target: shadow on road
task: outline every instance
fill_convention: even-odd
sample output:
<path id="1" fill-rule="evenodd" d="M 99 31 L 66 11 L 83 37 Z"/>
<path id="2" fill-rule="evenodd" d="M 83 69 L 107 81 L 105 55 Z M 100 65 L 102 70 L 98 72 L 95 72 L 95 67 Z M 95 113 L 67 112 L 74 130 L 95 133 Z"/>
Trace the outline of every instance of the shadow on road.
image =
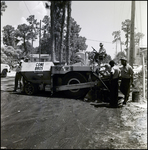
<path id="1" fill-rule="evenodd" d="M 120 97 L 119 95 L 118 100 L 118 107 L 111 107 L 109 104 L 109 102 L 105 102 L 101 101 L 102 102 L 97 103 L 93 102 L 89 104 L 92 105 L 97 108 L 100 107 L 114 108 L 119 108 L 123 107 L 122 103 L 123 101 L 123 97 Z"/>
<path id="2" fill-rule="evenodd" d="M 100 107 L 115 108 L 120 108 L 124 106 L 122 105 L 117 106 L 119 107 L 113 107 L 108 104 L 110 103 L 98 103 L 94 104 L 89 104 L 92 105 L 97 108 Z"/>
<path id="3" fill-rule="evenodd" d="M 5 91 L 1 90 L 1 91 L 6 92 L 8 92 L 15 95 L 23 95 L 27 97 L 37 97 L 52 98 L 58 98 L 71 99 L 69 98 L 64 94 L 62 93 L 64 92 L 57 92 L 53 94 L 50 93 L 52 92 L 46 91 L 41 91 L 34 93 L 36 94 L 31 95 L 27 95 L 23 92 L 21 92 L 20 93 L 19 88 L 17 92 L 13 92 L 13 91 L 9 89 L 9 91 L 7 88 L 7 91 L 3 90 Z M 100 99 L 100 101 L 96 103 L 95 100 L 91 100 L 87 103 L 91 103 L 89 104 L 95 107 L 95 108 L 102 107 L 113 108 L 109 106 L 109 101 L 101 101 Z M 79 99 L 74 99 L 76 100 L 83 101 L 83 102 L 87 102 L 87 101 L 84 101 L 84 99 L 85 98 L 77 98 Z M 119 102 L 123 97 L 122 95 L 121 97 L 119 93 Z"/>
<path id="4" fill-rule="evenodd" d="M 46 97 L 50 98 L 48 97 L 53 98 L 58 98 L 71 99 L 67 97 L 66 98 L 66 94 L 65 96 L 62 92 L 56 92 L 56 93 L 51 95 L 51 92 L 43 91 L 39 91 L 41 92 L 36 93 L 33 95 L 27 95 L 24 93 L 18 92 L 6 91 L 9 92 L 12 94 L 22 95 L 27 96 L 40 97 Z M 83 99 L 75 99 L 78 100 L 83 101 Z"/>

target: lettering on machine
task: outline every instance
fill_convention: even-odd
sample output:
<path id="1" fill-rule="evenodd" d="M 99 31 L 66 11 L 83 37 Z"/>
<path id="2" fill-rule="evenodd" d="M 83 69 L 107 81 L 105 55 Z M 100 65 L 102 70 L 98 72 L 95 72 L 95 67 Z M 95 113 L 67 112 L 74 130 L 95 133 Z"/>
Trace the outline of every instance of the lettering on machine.
<path id="1" fill-rule="evenodd" d="M 43 67 L 44 63 L 36 63 L 35 70 L 36 72 L 38 70 L 39 71 L 43 70 Z"/>

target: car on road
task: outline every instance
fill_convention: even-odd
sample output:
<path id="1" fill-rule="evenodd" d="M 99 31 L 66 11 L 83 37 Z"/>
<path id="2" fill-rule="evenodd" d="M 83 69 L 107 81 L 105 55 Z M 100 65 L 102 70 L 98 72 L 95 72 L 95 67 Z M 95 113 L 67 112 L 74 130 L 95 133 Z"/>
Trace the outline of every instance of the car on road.
<path id="1" fill-rule="evenodd" d="M 1 72 L 0 73 L 1 77 L 6 77 L 8 72 L 10 72 L 10 66 L 7 64 L 1 64 Z"/>

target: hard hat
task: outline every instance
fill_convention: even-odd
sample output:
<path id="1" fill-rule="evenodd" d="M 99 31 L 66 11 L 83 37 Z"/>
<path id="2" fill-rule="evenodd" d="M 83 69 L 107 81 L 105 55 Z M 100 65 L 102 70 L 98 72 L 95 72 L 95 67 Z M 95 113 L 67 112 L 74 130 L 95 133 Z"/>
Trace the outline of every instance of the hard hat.
<path id="1" fill-rule="evenodd" d="M 101 44 L 100 42 L 100 46 L 103 46 L 102 42 Z"/>
<path id="2" fill-rule="evenodd" d="M 121 59 L 120 57 L 120 60 L 124 60 L 127 61 L 127 58 L 126 57 L 122 57 Z"/>

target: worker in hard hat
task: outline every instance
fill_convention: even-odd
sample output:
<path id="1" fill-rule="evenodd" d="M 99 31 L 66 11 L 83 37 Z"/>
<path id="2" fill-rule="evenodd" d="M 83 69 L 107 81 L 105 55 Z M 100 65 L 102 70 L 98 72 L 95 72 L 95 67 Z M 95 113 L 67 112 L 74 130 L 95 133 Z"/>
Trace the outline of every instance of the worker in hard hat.
<path id="1" fill-rule="evenodd" d="M 127 62 L 127 58 L 123 57 L 119 60 L 121 60 L 122 67 L 120 67 L 121 73 L 121 79 L 120 90 L 124 95 L 124 101 L 123 103 L 125 106 L 128 100 L 130 91 L 130 86 L 132 85 L 133 87 L 133 74 L 134 72 L 132 68 Z"/>
<path id="2" fill-rule="evenodd" d="M 99 50 L 98 54 L 99 52 L 99 58 L 101 61 L 104 57 L 105 59 L 106 53 L 106 49 L 104 48 L 102 43 L 100 43 L 99 46 L 100 46 Z"/>

